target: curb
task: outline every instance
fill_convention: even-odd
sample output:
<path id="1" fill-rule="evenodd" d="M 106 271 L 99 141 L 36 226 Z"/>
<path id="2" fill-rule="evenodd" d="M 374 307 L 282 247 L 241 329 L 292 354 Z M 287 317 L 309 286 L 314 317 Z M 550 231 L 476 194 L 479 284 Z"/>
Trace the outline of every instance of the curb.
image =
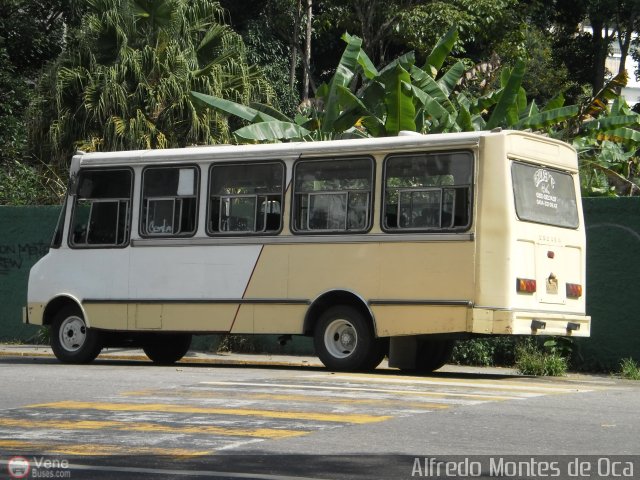
<path id="1" fill-rule="evenodd" d="M 322 367 L 321 361 L 311 358 L 303 358 L 293 356 L 289 359 L 276 359 L 272 358 L 268 355 L 256 355 L 249 358 L 233 358 L 233 354 L 228 357 L 211 354 L 208 356 L 185 356 L 174 365 L 205 364 L 222 365 L 261 366 L 261 365 L 278 366 L 307 367 Z M 25 358 L 55 358 L 53 352 L 41 351 L 28 351 L 17 349 L 15 351 L 7 350 L 3 350 L 0 346 L 0 358 L 16 357 Z M 151 364 L 152 363 L 145 354 L 122 354 L 105 352 L 99 355 L 95 360 L 102 361 L 116 360 L 121 361 L 137 361 Z"/>

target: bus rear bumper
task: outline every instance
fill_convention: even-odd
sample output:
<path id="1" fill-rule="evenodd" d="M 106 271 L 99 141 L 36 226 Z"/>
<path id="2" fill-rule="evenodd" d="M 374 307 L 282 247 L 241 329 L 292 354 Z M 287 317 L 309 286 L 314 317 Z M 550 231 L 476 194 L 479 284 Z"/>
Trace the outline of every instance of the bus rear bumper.
<path id="1" fill-rule="evenodd" d="M 557 313 L 549 313 L 473 308 L 471 312 L 471 323 L 469 331 L 481 334 L 510 335 L 550 335 L 557 336 L 590 337 L 591 317 L 582 315 Z"/>

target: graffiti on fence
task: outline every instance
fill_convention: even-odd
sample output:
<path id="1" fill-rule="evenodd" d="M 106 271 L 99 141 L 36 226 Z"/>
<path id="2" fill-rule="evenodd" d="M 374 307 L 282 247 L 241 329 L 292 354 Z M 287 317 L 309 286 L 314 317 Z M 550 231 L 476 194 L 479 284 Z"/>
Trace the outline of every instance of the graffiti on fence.
<path id="1" fill-rule="evenodd" d="M 35 242 L 31 243 L 0 244 L 0 275 L 7 275 L 14 271 L 29 269 L 34 263 L 48 252 L 49 244 L 42 242 Z"/>

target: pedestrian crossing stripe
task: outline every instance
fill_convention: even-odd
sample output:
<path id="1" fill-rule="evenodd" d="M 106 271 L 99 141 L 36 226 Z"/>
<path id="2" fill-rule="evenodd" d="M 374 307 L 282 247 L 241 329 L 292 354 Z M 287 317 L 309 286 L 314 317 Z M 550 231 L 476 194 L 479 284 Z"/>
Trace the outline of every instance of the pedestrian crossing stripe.
<path id="1" fill-rule="evenodd" d="M 352 391 L 355 392 L 364 392 L 385 393 L 399 395 L 406 395 L 421 396 L 445 398 L 449 397 L 481 400 L 488 401 L 511 400 L 521 398 L 521 396 L 513 395 L 484 395 L 454 392 L 439 392 L 415 390 L 406 389 L 404 390 L 399 389 L 368 387 L 344 386 L 327 385 L 291 384 L 240 382 L 225 382 L 205 381 L 199 384 L 204 385 L 233 386 L 263 387 L 266 388 L 286 388 L 306 390 Z"/>
<path id="2" fill-rule="evenodd" d="M 231 428 L 208 425 L 172 425 L 164 423 L 92 420 L 64 420 L 36 419 L 31 420 L 22 418 L 0 418 L 0 427 L 39 428 L 69 430 L 106 430 L 148 432 L 157 432 L 181 434 L 201 434 L 231 436 L 253 437 L 269 439 L 292 437 L 304 435 L 309 432 L 302 430 L 262 428 L 251 429 L 230 427 Z"/>
<path id="3" fill-rule="evenodd" d="M 181 413 L 242 416 L 262 417 L 278 419 L 303 420 L 359 424 L 363 424 L 386 421 L 393 417 L 385 415 L 371 415 L 342 413 L 338 414 L 295 411 L 267 410 L 212 407 L 200 407 L 189 405 L 146 403 L 122 403 L 67 401 L 30 405 L 25 408 L 80 410 L 95 410 L 141 412 L 146 411 L 173 413 Z"/>
<path id="4" fill-rule="evenodd" d="M 139 455 L 154 455 L 176 457 L 187 457 L 211 455 L 216 452 L 209 450 L 195 450 L 175 448 L 137 447 L 126 445 L 115 445 L 91 443 L 64 443 L 57 441 L 32 441 L 5 439 L 0 439 L 0 448 L 24 455 L 30 452 L 76 456 Z"/>

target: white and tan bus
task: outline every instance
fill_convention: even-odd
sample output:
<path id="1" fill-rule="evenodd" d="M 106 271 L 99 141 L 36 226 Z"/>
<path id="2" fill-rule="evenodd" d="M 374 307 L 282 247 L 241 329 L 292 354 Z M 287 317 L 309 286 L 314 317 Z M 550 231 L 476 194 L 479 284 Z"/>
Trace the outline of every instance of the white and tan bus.
<path id="1" fill-rule="evenodd" d="M 402 135 L 390 138 L 79 154 L 73 157 L 69 192 L 48 254 L 31 269 L 25 322 L 51 326 L 51 346 L 62 362 L 91 362 L 106 345 L 138 345 L 157 363 L 174 363 L 188 351 L 192 335 L 216 333 L 300 335 L 313 336 L 316 353 L 330 370 L 359 370 L 375 368 L 387 354 L 390 366 L 419 371 L 437 370 L 448 359 L 455 339 L 475 335 L 540 335 L 589 336 L 590 318 L 585 315 L 585 233 L 580 196 L 576 151 L 562 142 L 515 130 L 436 135 Z"/>

